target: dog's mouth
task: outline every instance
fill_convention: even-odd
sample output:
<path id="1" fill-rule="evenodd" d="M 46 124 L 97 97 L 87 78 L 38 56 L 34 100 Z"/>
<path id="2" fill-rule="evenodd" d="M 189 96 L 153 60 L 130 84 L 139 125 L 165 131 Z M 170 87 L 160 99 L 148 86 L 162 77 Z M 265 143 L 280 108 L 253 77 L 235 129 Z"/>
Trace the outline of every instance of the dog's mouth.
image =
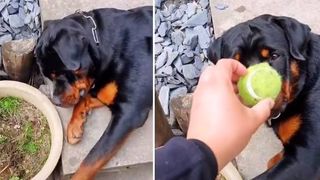
<path id="1" fill-rule="evenodd" d="M 271 109 L 271 114 L 270 118 L 272 119 L 276 119 L 280 117 L 282 112 L 284 112 L 288 104 L 288 102 L 287 101 L 279 100 L 277 99 L 281 99 L 280 95 L 275 101 L 275 104 L 272 110 Z"/>
<path id="2" fill-rule="evenodd" d="M 48 95 L 52 103 L 57 106 L 64 107 L 70 107 L 76 105 L 80 100 L 82 98 L 86 96 L 91 88 L 94 86 L 93 83 L 93 79 L 89 78 L 83 78 L 76 81 L 72 84 L 71 84 L 67 86 L 69 87 L 60 94 L 56 95 L 53 93 L 54 91 L 55 86 L 53 82 L 49 83 L 50 95 Z"/>
<path id="3" fill-rule="evenodd" d="M 281 113 L 283 113 L 285 110 L 287 106 L 293 99 L 292 92 L 292 88 L 291 84 L 287 81 L 283 81 L 282 86 L 281 92 L 280 93 L 276 99 L 275 102 L 275 104 L 271 112 L 271 119 L 276 119 L 280 117 Z"/>
<path id="4" fill-rule="evenodd" d="M 88 78 L 84 78 L 78 80 L 71 85 L 71 90 L 69 90 L 69 93 L 65 93 L 62 95 L 61 102 L 61 106 L 72 106 L 78 103 L 82 97 L 84 97 L 88 94 L 89 90 L 93 87 L 93 79 Z"/>

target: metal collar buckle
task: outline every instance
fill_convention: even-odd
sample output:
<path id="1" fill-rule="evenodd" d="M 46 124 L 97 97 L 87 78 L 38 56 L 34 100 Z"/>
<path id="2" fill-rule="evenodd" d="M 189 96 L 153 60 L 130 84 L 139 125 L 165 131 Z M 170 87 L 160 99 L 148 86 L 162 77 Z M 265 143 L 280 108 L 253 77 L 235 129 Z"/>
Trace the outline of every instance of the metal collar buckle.
<path id="1" fill-rule="evenodd" d="M 267 124 L 270 128 L 272 125 L 272 120 L 278 119 L 281 115 L 281 113 L 279 113 L 275 116 L 271 117 L 267 120 Z"/>
<path id="2" fill-rule="evenodd" d="M 96 44 L 99 45 L 100 41 L 99 43 L 99 39 L 97 33 L 97 26 L 95 21 L 92 16 L 87 15 L 86 16 L 84 12 L 79 9 L 74 12 L 80 14 L 85 18 L 88 19 L 92 22 L 93 26 L 91 30 L 92 32 L 93 38 Z"/>
<path id="3" fill-rule="evenodd" d="M 281 113 L 277 113 L 279 114 L 270 118 L 272 119 L 276 119 L 280 117 L 281 115 Z"/>

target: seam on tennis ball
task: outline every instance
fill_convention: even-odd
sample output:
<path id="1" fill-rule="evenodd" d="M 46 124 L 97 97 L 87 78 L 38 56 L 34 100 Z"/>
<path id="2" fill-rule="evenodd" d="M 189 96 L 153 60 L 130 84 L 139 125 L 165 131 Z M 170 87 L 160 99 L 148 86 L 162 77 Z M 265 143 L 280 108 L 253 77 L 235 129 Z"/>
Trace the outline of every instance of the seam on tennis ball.
<path id="1" fill-rule="evenodd" d="M 255 70 L 251 73 L 248 76 L 246 84 L 246 89 L 247 87 L 248 92 L 252 98 L 253 97 L 255 99 L 260 100 L 263 98 L 259 96 L 255 93 L 255 92 L 252 86 L 252 79 L 257 72 L 261 71 L 261 69 L 257 69 Z"/>

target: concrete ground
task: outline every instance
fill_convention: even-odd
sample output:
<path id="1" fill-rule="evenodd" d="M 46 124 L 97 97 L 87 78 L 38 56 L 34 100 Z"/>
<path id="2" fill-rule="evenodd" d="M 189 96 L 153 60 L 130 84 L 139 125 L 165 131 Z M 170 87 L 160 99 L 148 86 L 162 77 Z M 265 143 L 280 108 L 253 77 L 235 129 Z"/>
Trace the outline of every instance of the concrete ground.
<path id="1" fill-rule="evenodd" d="M 83 11 L 86 11 L 99 8 L 107 8 L 105 7 L 112 8 L 127 9 L 134 8 L 140 6 L 152 5 L 154 1 L 150 0 L 136 0 L 132 1 L 122 0 L 97 0 L 93 1 L 87 0 L 53 0 L 55 1 L 49 0 L 39 0 L 41 9 L 41 17 L 42 21 L 58 19 L 62 18 L 73 13 L 77 10 L 79 9 Z"/>
<path id="2" fill-rule="evenodd" d="M 314 0 L 303 1 L 297 0 L 271 0 L 267 1 L 263 0 L 241 0 L 243 1 L 235 0 L 211 0 L 210 3 L 213 20 L 215 37 L 219 37 L 225 31 L 239 23 L 253 18 L 259 15 L 266 14 L 289 16 L 295 18 L 301 22 L 309 25 L 314 33 L 320 33 L 319 13 L 320 5 L 320 0 Z M 266 170 L 267 165 L 267 161 L 282 149 L 282 145 L 276 137 L 270 128 L 263 126 L 255 134 L 246 148 L 236 159 L 238 168 L 244 179 L 251 179 Z"/>
<path id="3" fill-rule="evenodd" d="M 320 1 L 316 0 L 301 1 L 299 0 L 280 0 L 282 1 L 274 0 L 265 1 L 263 0 L 241 0 L 243 1 L 235 0 L 210 0 L 211 9 L 213 20 L 215 36 L 219 37 L 224 31 L 237 24 L 263 14 L 268 14 L 282 16 L 287 16 L 295 18 L 301 22 L 309 25 L 313 32 L 320 33 L 319 13 L 320 5 Z M 223 10 L 219 10 L 218 6 L 227 6 L 227 8 Z"/>
<path id="4" fill-rule="evenodd" d="M 132 133 L 131 134 L 121 149 L 104 168 L 104 170 L 98 174 L 97 179 L 116 179 L 122 180 L 131 179 L 148 180 L 152 179 L 153 141 L 153 131 L 152 112 L 150 112 L 149 117 L 145 125 Z M 108 123 L 111 117 L 111 114 L 108 108 L 101 108 L 94 111 L 89 118 L 85 128 L 84 136 L 80 144 L 72 146 L 65 141 L 62 154 L 62 171 L 66 179 L 75 171 L 83 159 L 101 135 Z M 59 19 L 73 13 L 79 9 L 83 11 L 107 7 L 112 8 L 127 9 L 154 4 L 152 0 L 136 0 L 132 1 L 120 0 L 97 0 L 93 1 L 89 0 L 53 0 L 39 0 L 41 9 L 41 19 L 42 23 L 47 20 Z M 63 122 L 64 127 L 65 129 L 71 115 L 72 109 L 57 108 Z"/>
<path id="5" fill-rule="evenodd" d="M 107 107 L 103 107 L 94 110 L 87 119 L 85 126 L 84 133 L 83 137 L 80 143 L 73 145 L 68 144 L 65 138 L 62 154 L 62 171 L 64 175 L 68 175 L 74 173 L 77 169 L 82 161 L 91 149 L 101 136 L 110 121 L 111 117 L 111 113 Z M 153 159 L 153 135 L 153 122 L 152 120 L 153 114 L 151 111 L 147 120 L 144 126 L 132 132 L 124 144 L 119 151 L 108 163 L 102 170 L 114 170 L 123 169 L 128 167 L 151 163 Z M 72 113 L 72 108 L 63 108 L 57 107 L 58 112 L 62 121 L 63 126 L 66 133 L 67 125 L 71 117 Z M 144 171 L 152 175 L 152 171 Z"/>
<path id="6" fill-rule="evenodd" d="M 96 178 L 96 180 L 106 180 L 106 177 L 111 180 L 134 180 L 132 179 L 141 180 L 152 180 L 153 178 L 153 177 L 152 173 L 147 173 L 153 171 L 153 168 L 152 163 L 145 163 L 147 164 L 143 164 L 136 166 L 135 166 L 128 168 L 122 169 L 115 171 L 109 171 L 105 173 L 100 173 Z"/>

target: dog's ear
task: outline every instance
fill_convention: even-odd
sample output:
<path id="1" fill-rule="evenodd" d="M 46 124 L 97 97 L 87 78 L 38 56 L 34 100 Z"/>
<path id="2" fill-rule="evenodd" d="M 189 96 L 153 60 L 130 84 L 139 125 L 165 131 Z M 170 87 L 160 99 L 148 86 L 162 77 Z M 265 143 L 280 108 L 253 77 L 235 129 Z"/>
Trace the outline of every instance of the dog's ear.
<path id="1" fill-rule="evenodd" d="M 80 68 L 87 68 L 90 66 L 91 60 L 88 48 L 89 44 L 88 40 L 78 31 L 72 31 L 63 27 L 57 22 L 51 22 L 48 26 L 39 39 L 36 47 L 34 52 L 36 57 L 39 59 L 50 61 L 50 56 L 55 55 L 59 57 L 59 58 L 68 70 L 76 70 Z"/>
<path id="2" fill-rule="evenodd" d="M 310 31 L 311 31 L 310 27 L 304 24 L 303 24 L 292 18 L 284 17 L 273 17 L 274 21 L 284 30 L 289 46 L 290 53 L 292 57 L 298 60 L 306 60 L 305 56 L 308 43 L 310 39 Z"/>
<path id="3" fill-rule="evenodd" d="M 59 21 L 60 20 L 47 20 L 43 22 L 43 29 L 45 29 L 50 25 L 55 23 Z"/>
<path id="4" fill-rule="evenodd" d="M 52 44 L 52 47 L 68 70 L 72 70 L 74 71 L 78 69 L 88 67 L 91 61 L 90 54 L 89 56 L 88 46 L 89 44 L 85 37 L 79 34 L 75 33 L 67 33 L 65 34 L 60 34 Z"/>
<path id="5" fill-rule="evenodd" d="M 222 58 L 222 38 L 220 37 L 218 38 L 212 43 L 211 44 L 208 49 L 208 56 L 209 60 L 215 64 L 216 64 L 218 60 Z"/>
<path id="6" fill-rule="evenodd" d="M 48 54 L 48 51 L 50 47 L 52 42 L 55 41 L 56 38 L 59 31 L 60 33 L 61 29 L 60 27 L 59 29 L 59 21 L 57 20 L 51 20 L 53 21 L 49 21 L 44 28 L 44 29 L 41 35 L 38 39 L 38 40 L 37 44 L 34 50 L 34 55 L 39 59 L 45 59 Z"/>

